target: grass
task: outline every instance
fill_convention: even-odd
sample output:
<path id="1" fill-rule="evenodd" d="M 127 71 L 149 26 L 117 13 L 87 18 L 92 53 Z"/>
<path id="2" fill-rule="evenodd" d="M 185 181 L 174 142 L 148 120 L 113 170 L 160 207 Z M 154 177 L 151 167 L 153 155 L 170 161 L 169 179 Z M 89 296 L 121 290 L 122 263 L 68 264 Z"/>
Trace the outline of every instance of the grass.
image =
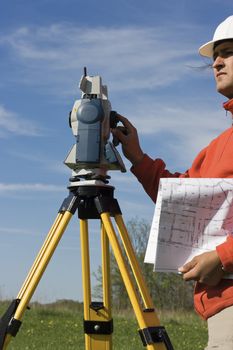
<path id="1" fill-rule="evenodd" d="M 25 312 L 22 325 L 19 332 L 16 337 L 11 339 L 9 350 L 62 350 L 85 349 L 83 330 L 83 313 L 80 304 L 73 302 L 59 302 L 46 306 L 37 304 L 33 304 L 31 310 Z M 206 324 L 193 312 L 177 312 L 165 312 L 159 315 L 162 325 L 166 328 L 175 350 L 196 350 L 205 348 L 207 340 L 207 333 Z M 114 316 L 113 350 L 129 350 L 146 349 L 142 344 L 137 331 L 138 326 L 132 311 L 124 314 L 115 314 Z M 0 314 L 4 313 L 9 304 L 0 302 Z"/>

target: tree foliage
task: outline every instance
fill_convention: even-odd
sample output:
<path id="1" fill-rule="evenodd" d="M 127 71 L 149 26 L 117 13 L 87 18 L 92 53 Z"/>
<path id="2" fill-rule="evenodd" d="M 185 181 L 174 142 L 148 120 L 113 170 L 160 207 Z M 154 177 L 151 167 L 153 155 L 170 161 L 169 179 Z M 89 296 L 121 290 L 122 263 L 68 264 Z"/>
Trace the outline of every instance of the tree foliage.
<path id="1" fill-rule="evenodd" d="M 171 273 L 153 272 L 153 264 L 144 264 L 144 258 L 150 229 L 150 225 L 144 219 L 132 218 L 127 224 L 127 229 L 136 255 L 146 282 L 147 287 L 152 297 L 156 308 L 173 310 L 180 309 L 189 309 L 193 308 L 193 282 L 184 282 L 181 276 Z M 114 256 L 111 250 L 110 255 L 110 266 L 112 298 L 113 307 L 119 310 L 122 310 L 130 307 L 130 302 Z M 95 297 L 100 298 L 102 297 L 102 279 L 101 266 L 100 266 L 95 274 L 96 282 L 96 286 L 94 291 Z"/>

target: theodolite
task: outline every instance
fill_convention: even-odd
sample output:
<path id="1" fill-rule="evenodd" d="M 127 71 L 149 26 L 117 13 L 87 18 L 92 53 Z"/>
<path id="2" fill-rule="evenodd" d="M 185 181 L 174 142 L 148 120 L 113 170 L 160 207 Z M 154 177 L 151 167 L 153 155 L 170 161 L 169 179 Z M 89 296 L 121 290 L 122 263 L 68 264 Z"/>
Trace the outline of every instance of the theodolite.
<path id="1" fill-rule="evenodd" d="M 108 170 L 119 170 L 122 172 L 126 172 L 124 164 L 118 152 L 113 143 L 109 141 L 110 135 L 110 129 L 116 127 L 118 121 L 116 112 L 111 110 L 111 104 L 108 98 L 107 86 L 102 84 L 102 80 L 100 76 L 88 76 L 84 67 L 84 74 L 81 78 L 79 87 L 82 92 L 81 99 L 76 100 L 69 117 L 69 123 L 76 141 L 64 162 L 68 167 L 72 169 L 72 176 L 71 181 L 82 180 L 89 181 L 89 184 L 96 184 L 98 180 L 104 181 L 108 178 L 107 173 Z"/>

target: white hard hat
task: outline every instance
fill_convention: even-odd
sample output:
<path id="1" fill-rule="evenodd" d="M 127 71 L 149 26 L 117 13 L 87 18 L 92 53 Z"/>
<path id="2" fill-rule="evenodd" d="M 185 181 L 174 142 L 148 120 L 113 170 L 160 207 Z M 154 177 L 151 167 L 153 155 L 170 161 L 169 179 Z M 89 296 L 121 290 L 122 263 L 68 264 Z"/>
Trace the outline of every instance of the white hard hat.
<path id="1" fill-rule="evenodd" d="M 225 40 L 229 39 L 233 39 L 233 16 L 231 16 L 227 18 L 221 23 L 219 25 L 216 29 L 212 40 L 206 43 L 199 48 L 199 52 L 202 56 L 211 57 L 213 56 L 213 50 L 214 46 L 217 41 Z"/>

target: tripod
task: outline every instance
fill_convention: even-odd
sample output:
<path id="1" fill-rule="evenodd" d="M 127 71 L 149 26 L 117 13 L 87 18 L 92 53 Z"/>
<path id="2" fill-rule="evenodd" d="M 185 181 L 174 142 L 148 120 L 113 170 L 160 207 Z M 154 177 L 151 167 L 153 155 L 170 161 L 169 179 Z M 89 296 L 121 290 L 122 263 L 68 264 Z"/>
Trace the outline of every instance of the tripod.
<path id="1" fill-rule="evenodd" d="M 6 349 L 12 337 L 16 335 L 20 327 L 22 317 L 41 278 L 73 214 L 78 210 L 78 216 L 80 220 L 83 296 L 84 300 L 84 318 L 85 350 L 112 350 L 113 321 L 111 313 L 110 278 L 110 263 L 109 244 L 111 246 L 139 326 L 139 332 L 143 346 L 150 350 L 174 350 L 172 345 L 165 329 L 160 323 L 155 311 L 152 300 L 147 290 L 145 282 L 137 260 L 126 228 L 123 221 L 120 208 L 117 201 L 114 197 L 114 187 L 98 180 L 98 185 L 91 185 L 86 181 L 76 181 L 69 188 L 69 196 L 64 199 L 57 216 L 25 280 L 17 297 L 10 305 L 0 320 L 0 349 Z M 91 297 L 90 268 L 88 233 L 88 219 L 99 219 L 101 223 L 101 229 L 103 297 L 103 302 L 92 302 Z M 110 217 L 114 217 L 116 226 L 123 246 L 122 249 Z M 133 274 L 129 271 L 123 252 L 124 250 Z M 134 283 L 132 275 L 135 279 Z"/>

